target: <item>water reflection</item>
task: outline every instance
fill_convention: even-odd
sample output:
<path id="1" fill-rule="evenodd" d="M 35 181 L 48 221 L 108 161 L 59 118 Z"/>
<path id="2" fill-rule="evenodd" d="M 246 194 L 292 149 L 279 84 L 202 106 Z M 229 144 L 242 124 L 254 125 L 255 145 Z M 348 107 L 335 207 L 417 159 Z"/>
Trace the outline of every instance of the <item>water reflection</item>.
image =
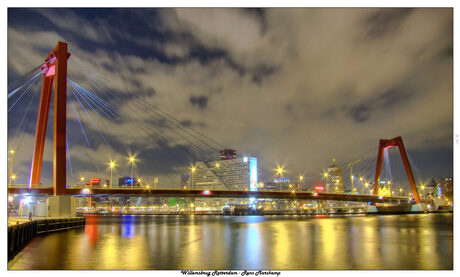
<path id="1" fill-rule="evenodd" d="M 294 216 L 241 216 L 237 217 L 225 216 L 88 216 L 85 229 L 64 231 L 34 238 L 8 265 L 8 269 L 305 269 L 453 269 L 453 245 L 452 214 L 421 214 L 417 215 L 324 217 Z"/>

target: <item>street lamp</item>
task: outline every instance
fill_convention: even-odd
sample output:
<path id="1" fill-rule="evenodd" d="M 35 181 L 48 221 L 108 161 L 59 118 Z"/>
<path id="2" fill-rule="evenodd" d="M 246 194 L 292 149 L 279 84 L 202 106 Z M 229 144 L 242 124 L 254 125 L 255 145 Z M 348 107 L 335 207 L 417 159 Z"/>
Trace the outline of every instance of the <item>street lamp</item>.
<path id="1" fill-rule="evenodd" d="M 366 193 L 367 195 L 367 189 L 369 185 L 369 183 L 367 182 L 363 185 L 365 186 Z"/>
<path id="2" fill-rule="evenodd" d="M 278 166 L 276 170 L 276 174 L 277 174 L 282 176 L 284 172 L 285 171 L 283 167 L 279 166 Z"/>
<path id="3" fill-rule="evenodd" d="M 304 178 L 305 177 L 301 175 L 299 176 L 300 186 L 300 190 L 304 189 L 303 188 L 302 182 Z"/>
<path id="4" fill-rule="evenodd" d="M 10 171 L 10 181 L 9 186 L 11 183 L 11 179 L 15 180 L 12 178 L 13 174 L 13 163 L 15 151 L 16 150 L 12 149 L 8 152 L 11 154 Z"/>
<path id="5" fill-rule="evenodd" d="M 15 178 L 16 180 L 16 175 L 14 173 L 11 175 L 11 179 L 14 183 Z"/>
<path id="6" fill-rule="evenodd" d="M 135 162 L 135 156 L 130 156 L 129 159 L 129 163 L 131 163 L 131 178 L 135 179 L 134 178 L 134 175 L 133 170 Z"/>
<path id="7" fill-rule="evenodd" d="M 110 161 L 109 165 L 110 167 L 110 175 L 111 173 L 110 178 L 110 185 L 111 189 L 113 187 L 112 182 L 112 177 L 113 169 L 116 165 L 115 161 Z"/>
<path id="8" fill-rule="evenodd" d="M 192 166 L 191 171 L 192 174 L 191 179 L 191 187 L 192 189 L 196 188 L 194 186 L 194 173 L 196 169 L 196 167 Z"/>
<path id="9" fill-rule="evenodd" d="M 80 180 L 82 183 L 83 186 L 84 184 L 85 178 L 82 176 L 81 175 Z"/>

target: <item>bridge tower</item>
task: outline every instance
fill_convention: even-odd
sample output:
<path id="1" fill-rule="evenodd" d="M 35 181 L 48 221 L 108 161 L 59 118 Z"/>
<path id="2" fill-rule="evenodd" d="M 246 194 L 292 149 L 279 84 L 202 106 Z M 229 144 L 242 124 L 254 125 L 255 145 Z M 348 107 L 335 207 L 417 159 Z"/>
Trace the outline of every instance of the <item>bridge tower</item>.
<path id="1" fill-rule="evenodd" d="M 29 188 L 35 188 L 39 187 L 46 133 L 53 83 L 54 81 L 54 118 L 53 141 L 53 191 L 55 196 L 60 195 L 64 195 L 66 191 L 66 102 L 67 70 L 67 60 L 70 56 L 67 50 L 68 46 L 66 42 L 58 42 L 54 50 L 50 52 L 41 68 L 44 76 L 42 84 L 36 128 L 35 143 L 29 181 Z"/>
<path id="2" fill-rule="evenodd" d="M 392 147 L 398 147 L 409 181 L 415 199 L 417 204 L 421 203 L 420 202 L 420 198 L 416 186 L 415 182 L 407 155 L 401 136 L 399 136 L 392 139 L 387 140 L 381 139 L 379 142 L 379 146 L 377 162 L 374 183 L 373 195 L 377 195 L 380 178 L 381 171 L 382 167 L 382 162 L 385 149 Z"/>

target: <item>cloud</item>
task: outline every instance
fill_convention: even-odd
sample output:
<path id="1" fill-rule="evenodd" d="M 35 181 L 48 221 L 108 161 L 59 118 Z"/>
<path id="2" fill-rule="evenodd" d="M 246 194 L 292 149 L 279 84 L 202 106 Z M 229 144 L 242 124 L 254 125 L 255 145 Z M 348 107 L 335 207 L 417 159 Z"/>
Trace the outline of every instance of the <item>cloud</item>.
<path id="1" fill-rule="evenodd" d="M 378 139 L 402 135 L 408 150 L 416 152 L 422 168 L 430 167 L 430 154 L 422 155 L 427 144 L 442 151 L 446 168 L 452 167 L 452 161 L 445 158 L 445 153 L 452 149 L 452 9 L 275 9 L 253 10 L 229 9 L 146 9 L 105 11 L 100 13 L 97 26 L 78 10 L 64 10 L 70 20 L 61 26 L 64 17 L 46 10 L 39 10 L 39 14 L 47 17 L 57 27 L 32 30 L 22 27 L 12 13 L 8 33 L 9 55 L 8 72 L 24 72 L 38 64 L 59 39 L 68 41 L 72 55 L 69 61 L 71 79 L 104 97 L 105 101 L 115 106 L 121 119 L 110 122 L 101 131 L 119 148 L 114 157 L 121 160 L 131 151 L 140 153 L 139 173 L 149 179 L 162 172 L 179 175 L 185 168 L 174 157 L 182 159 L 184 164 L 190 165 L 194 156 L 209 159 L 217 158 L 210 147 L 171 123 L 167 124 L 157 109 L 164 111 L 223 145 L 237 149 L 238 153 L 258 155 L 260 166 L 270 169 L 278 163 L 285 164 L 293 176 L 303 171 L 307 181 L 318 180 L 332 157 L 344 163 L 361 155 L 373 160 L 376 153 L 365 151 L 378 145 Z M 75 171 L 80 166 L 85 175 L 92 171 L 83 165 L 85 161 L 107 162 L 110 150 L 102 148 L 99 158 L 74 145 Z M 104 145 L 89 120 L 85 118 L 86 128 L 99 147 Z M 123 28 L 111 29 L 113 13 L 124 22 Z M 77 128 L 74 135 L 78 142 L 84 139 Z M 216 148 L 220 147 L 188 130 Z M 128 31 L 136 28 L 141 35 L 136 35 Z M 439 175 L 449 173 L 438 168 Z M 262 179 L 268 180 L 272 177 L 265 174 Z M 91 83 L 87 76 L 93 73 Z M 88 35 L 81 31 L 88 28 Z"/>

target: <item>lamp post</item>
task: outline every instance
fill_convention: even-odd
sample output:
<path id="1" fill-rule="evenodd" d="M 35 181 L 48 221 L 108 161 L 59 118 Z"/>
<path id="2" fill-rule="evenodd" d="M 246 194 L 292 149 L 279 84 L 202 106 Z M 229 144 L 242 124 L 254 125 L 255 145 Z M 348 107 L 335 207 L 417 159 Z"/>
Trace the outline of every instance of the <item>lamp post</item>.
<path id="1" fill-rule="evenodd" d="M 323 176 L 325 180 L 325 188 L 327 192 L 329 188 L 328 183 L 328 174 L 329 173 L 325 172 L 324 171 Z"/>
<path id="2" fill-rule="evenodd" d="M 223 185 L 225 184 L 222 184 L 220 178 L 220 169 L 219 171 L 220 167 L 220 165 L 217 161 L 215 165 L 215 166 L 217 170 L 218 183 L 221 183 L 222 186 Z"/>
<path id="3" fill-rule="evenodd" d="M 110 167 L 110 188 L 112 188 L 113 187 L 112 182 L 113 169 L 116 165 L 115 161 L 112 161 L 109 163 Z"/>
<path id="4" fill-rule="evenodd" d="M 131 179 L 132 177 L 134 181 L 134 172 L 133 172 L 135 160 L 135 156 L 130 156 L 129 159 L 129 163 L 131 163 Z"/>
<path id="5" fill-rule="evenodd" d="M 196 167 L 192 166 L 191 171 L 192 176 L 191 177 L 191 188 L 194 189 L 195 189 L 194 182 L 194 173 L 196 169 Z"/>
<path id="6" fill-rule="evenodd" d="M 369 185 L 369 184 L 367 181 L 364 185 L 366 192 L 367 195 L 367 189 Z M 363 191 L 362 194 L 364 194 Z M 364 189 L 364 188 L 363 187 L 363 189 Z"/>
<path id="7" fill-rule="evenodd" d="M 304 176 L 300 175 L 299 177 L 300 185 L 300 189 L 302 192 L 303 188 L 302 182 L 304 177 Z"/>
<path id="8" fill-rule="evenodd" d="M 274 170 L 276 170 L 276 174 L 281 176 L 282 177 L 285 170 L 284 169 L 284 168 L 278 165 L 278 167 Z M 283 182 L 280 182 L 280 190 L 283 190 L 282 186 Z"/>
<path id="9" fill-rule="evenodd" d="M 9 185 L 11 185 L 11 181 L 13 174 L 13 163 L 15 151 L 16 150 L 12 149 L 8 152 L 12 155 L 11 156 L 10 168 L 9 181 Z"/>

